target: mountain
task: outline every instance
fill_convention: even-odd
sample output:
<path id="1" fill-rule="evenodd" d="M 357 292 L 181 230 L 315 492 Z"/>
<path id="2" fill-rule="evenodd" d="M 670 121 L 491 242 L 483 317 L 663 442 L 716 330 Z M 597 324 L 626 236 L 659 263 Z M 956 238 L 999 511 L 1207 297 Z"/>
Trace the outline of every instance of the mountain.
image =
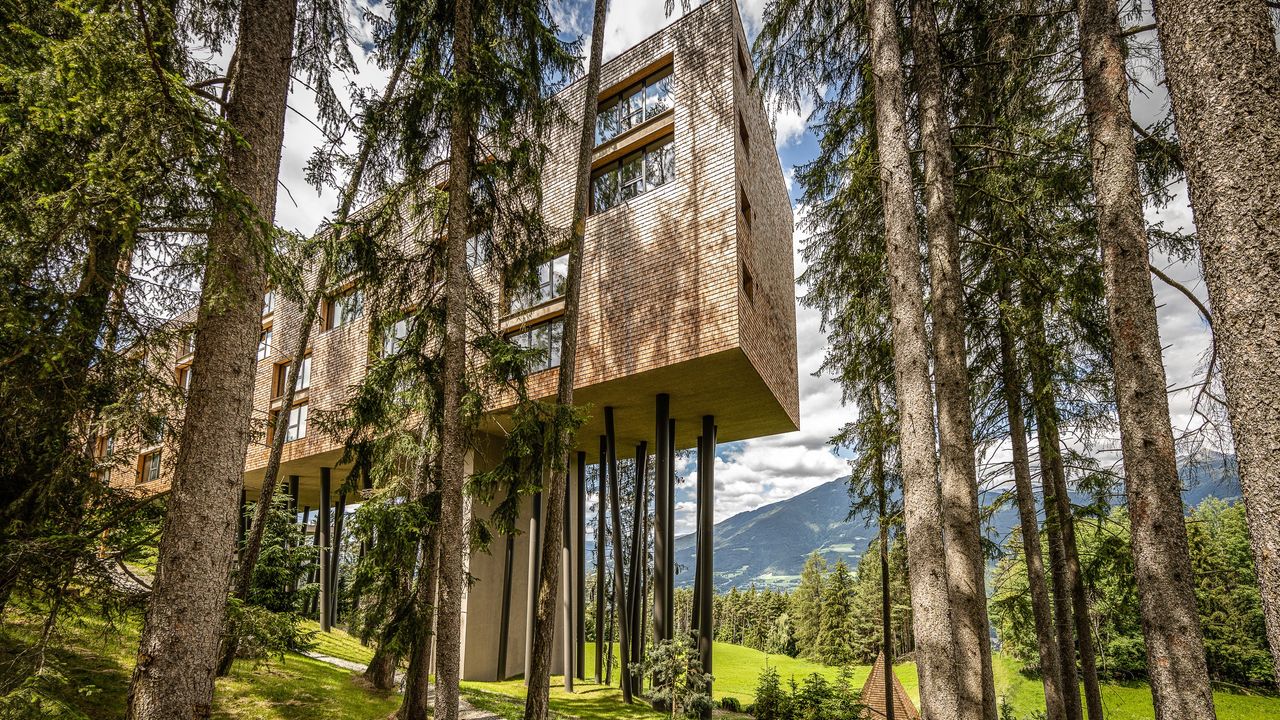
<path id="1" fill-rule="evenodd" d="M 713 531 L 714 543 L 715 587 L 719 591 L 751 586 L 786 589 L 796 585 L 806 556 L 817 549 L 831 564 L 841 558 L 853 566 L 878 532 L 875 526 L 860 518 L 847 519 L 850 503 L 847 491 L 847 478 L 839 478 L 791 498 L 735 515 L 716 524 Z M 1180 472 L 1184 487 L 1184 501 L 1193 507 L 1210 496 L 1230 501 L 1241 497 L 1234 456 L 1209 455 L 1195 465 L 1183 467 Z M 678 571 L 675 580 L 676 586 L 692 586 L 696 539 L 692 533 L 676 538 L 675 557 Z M 1003 539 L 1018 523 L 1016 507 L 1009 503 L 990 516 L 988 537 Z M 1073 500 L 1080 504 L 1087 502 L 1082 496 Z"/>

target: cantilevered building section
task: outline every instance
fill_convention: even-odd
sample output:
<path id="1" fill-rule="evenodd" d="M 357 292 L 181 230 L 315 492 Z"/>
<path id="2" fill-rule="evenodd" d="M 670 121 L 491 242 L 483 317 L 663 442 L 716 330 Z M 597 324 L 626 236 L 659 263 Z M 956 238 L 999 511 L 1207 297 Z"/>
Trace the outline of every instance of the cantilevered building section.
<path id="1" fill-rule="evenodd" d="M 603 65 L 591 211 L 586 228 L 575 399 L 590 415 L 579 435 L 578 461 L 570 469 L 570 598 L 573 670 L 583 677 L 582 644 L 585 572 L 596 573 L 596 556 L 583 553 L 584 523 L 596 527 L 595 513 L 588 519 L 581 468 L 601 465 L 602 451 L 613 445 L 613 457 L 635 458 L 640 444 L 655 458 L 654 583 L 656 637 L 672 636 L 674 456 L 678 449 L 700 448 L 700 479 L 710 479 L 716 444 L 791 431 L 799 426 L 791 207 L 762 101 L 751 87 L 752 71 L 740 18 L 733 0 L 712 0 Z M 264 420 L 279 413 L 274 432 L 288 432 L 280 477 L 295 489 L 299 507 L 332 517 L 342 500 L 333 495 L 351 469 L 337 466 L 342 446 L 307 423 L 316 411 L 337 409 L 366 370 L 369 324 L 357 293 L 338 286 L 326 302 L 293 409 L 280 408 L 284 365 L 300 331 L 301 309 L 277 300 L 263 311 L 264 344 L 259 356 L 254 416 Z M 525 503 L 519 536 L 495 540 L 491 554 L 472 554 L 468 570 L 474 580 L 465 603 L 463 677 L 478 680 L 506 678 L 524 673 L 536 557 L 537 499 Z M 526 296 L 498 298 L 501 327 L 513 341 L 547 350 L 547 366 L 528 379 L 532 395 L 551 398 L 555 391 L 564 302 L 560 281 L 566 266 L 564 254 L 547 260 L 542 287 Z M 579 130 L 569 125 L 551 139 L 553 164 L 545 171 L 545 214 L 551 225 L 569 225 Z M 512 399 L 498 398 L 488 410 L 468 459 L 468 471 L 481 471 L 499 460 Z M 709 607 L 712 482 L 698 488 L 703 540 L 698 571 Z M 248 499 L 255 499 L 270 449 L 265 437 L 250 447 L 244 477 Z M 159 490 L 168 479 L 139 452 L 137 482 Z M 561 92 L 565 108 L 576 114 L 582 103 L 583 81 Z M 319 533 L 322 547 L 337 544 L 327 525 Z M 126 484 L 135 479 L 117 468 L 111 481 Z M 557 668 L 563 667 L 562 641 L 556 640 Z M 703 631 L 709 654 L 710 622 Z"/>

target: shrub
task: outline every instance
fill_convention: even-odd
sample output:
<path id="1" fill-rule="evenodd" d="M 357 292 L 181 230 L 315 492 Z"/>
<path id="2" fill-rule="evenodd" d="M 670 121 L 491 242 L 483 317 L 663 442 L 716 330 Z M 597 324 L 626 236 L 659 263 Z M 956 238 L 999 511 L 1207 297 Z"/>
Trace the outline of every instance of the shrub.
<path id="1" fill-rule="evenodd" d="M 316 632 L 304 629 L 299 616 L 291 612 L 276 613 L 257 605 L 246 605 L 233 598 L 228 601 L 229 632 L 233 633 L 237 641 L 237 658 L 264 660 L 271 658 L 282 658 L 287 651 L 303 652 L 314 648 Z"/>
<path id="2" fill-rule="evenodd" d="M 722 710 L 741 713 L 742 711 L 742 706 L 740 701 L 736 697 L 730 696 L 722 697 L 719 704 Z"/>

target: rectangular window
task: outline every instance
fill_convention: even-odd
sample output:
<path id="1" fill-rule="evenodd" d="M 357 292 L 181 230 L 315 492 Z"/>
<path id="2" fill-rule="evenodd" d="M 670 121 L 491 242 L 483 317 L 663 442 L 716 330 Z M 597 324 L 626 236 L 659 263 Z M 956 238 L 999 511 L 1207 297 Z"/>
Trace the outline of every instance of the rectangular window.
<path id="1" fill-rule="evenodd" d="M 752 225 L 753 217 L 751 205 L 744 188 L 740 188 L 740 207 L 746 228 L 750 230 Z"/>
<path id="2" fill-rule="evenodd" d="M 563 329 L 563 318 L 558 318 L 547 322 L 542 323 L 512 335 L 508 338 L 511 342 L 525 349 L 542 351 L 540 357 L 529 366 L 529 372 L 538 372 L 559 367 L 560 361 L 561 342 Z"/>
<path id="3" fill-rule="evenodd" d="M 276 296 L 274 289 L 270 289 L 265 293 L 264 297 L 262 313 L 263 316 L 271 315 L 274 311 Z"/>
<path id="4" fill-rule="evenodd" d="M 602 212 L 639 195 L 668 183 L 675 178 L 675 162 L 673 138 L 669 136 L 627 157 L 596 170 L 593 177 L 593 212 Z"/>
<path id="5" fill-rule="evenodd" d="M 748 130 L 743 116 L 739 113 L 738 120 L 739 137 L 743 148 L 744 154 L 749 157 L 750 153 L 750 139 Z"/>
<path id="6" fill-rule="evenodd" d="M 467 261 L 468 269 L 474 270 L 483 266 L 488 262 L 490 249 L 492 245 L 492 239 L 490 231 L 484 231 L 469 238 L 467 242 Z"/>
<path id="7" fill-rule="evenodd" d="M 285 442 L 291 442 L 306 437 L 308 408 L 306 403 L 296 406 L 289 410 L 287 416 L 287 423 L 285 427 Z M 275 432 L 283 410 L 278 410 L 272 413 L 272 432 Z"/>
<path id="8" fill-rule="evenodd" d="M 105 484 L 110 482 L 112 466 L 114 461 L 114 434 L 99 435 L 95 454 L 99 467 L 96 474 L 98 479 Z"/>
<path id="9" fill-rule="evenodd" d="M 755 286 L 753 277 L 745 263 L 742 264 L 742 283 L 743 291 L 749 302 L 754 302 L 754 292 Z"/>
<path id="10" fill-rule="evenodd" d="M 326 313 L 327 321 L 327 329 L 335 329 L 351 322 L 361 317 L 363 313 L 363 299 L 362 292 L 358 289 L 353 289 L 332 297 L 328 300 Z"/>
<path id="11" fill-rule="evenodd" d="M 292 362 L 276 363 L 274 374 L 272 399 L 282 397 L 286 394 L 286 386 L 288 379 L 288 373 Z M 311 369 L 311 355 L 304 356 L 300 369 L 295 391 L 300 391 L 309 389 Z"/>
<path id="12" fill-rule="evenodd" d="M 398 352 L 405 339 L 412 328 L 413 322 L 413 318 L 407 317 L 399 320 L 384 330 L 382 346 L 382 353 L 383 357 L 393 355 Z"/>
<path id="13" fill-rule="evenodd" d="M 673 93 L 672 72 L 669 66 L 647 78 L 642 82 L 600 102 L 597 115 L 596 134 L 597 145 L 603 143 L 670 110 L 673 105 Z"/>
<path id="14" fill-rule="evenodd" d="M 160 445 L 163 441 L 167 422 L 165 416 L 159 415 L 152 415 L 145 420 L 140 431 L 141 438 L 145 447 Z"/>
<path id="15" fill-rule="evenodd" d="M 152 452 L 144 454 L 140 460 L 140 467 L 138 479 L 139 483 L 153 482 L 158 481 L 160 477 L 160 471 L 162 451 L 157 450 Z"/>
<path id="16" fill-rule="evenodd" d="M 183 333 L 181 343 L 180 351 L 179 355 L 183 357 L 190 355 L 194 352 L 195 340 L 195 332 L 193 330 Z"/>
<path id="17" fill-rule="evenodd" d="M 257 350 L 257 359 L 260 361 L 264 360 L 271 354 L 272 328 L 265 328 L 260 335 L 260 341 Z"/>
<path id="18" fill-rule="evenodd" d="M 177 373 L 177 383 L 179 387 L 185 393 L 189 392 L 191 380 L 191 366 L 188 365 L 178 368 Z"/>
<path id="19" fill-rule="evenodd" d="M 518 312 L 537 306 L 563 296 L 568 272 L 568 253 L 554 257 L 536 266 L 533 272 L 533 285 L 518 287 L 511 297 L 509 311 Z"/>

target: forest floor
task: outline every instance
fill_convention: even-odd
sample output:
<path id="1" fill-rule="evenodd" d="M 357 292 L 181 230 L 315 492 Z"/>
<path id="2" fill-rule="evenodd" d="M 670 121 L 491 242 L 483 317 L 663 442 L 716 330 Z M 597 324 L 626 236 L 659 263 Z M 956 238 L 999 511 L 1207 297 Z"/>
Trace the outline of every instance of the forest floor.
<path id="1" fill-rule="evenodd" d="M 230 676 L 218 680 L 213 715 L 224 720 L 289 720 L 329 716 L 373 720 L 389 717 L 401 703 L 397 693 L 375 691 L 349 670 L 315 658 L 292 654 L 265 662 L 237 661 Z M 123 719 L 140 618 L 129 615 L 113 618 L 78 616 L 62 625 L 44 660 L 45 671 L 36 681 L 58 706 L 43 706 L 33 716 L 118 720 Z M 762 653 L 739 645 L 715 644 L 715 695 L 737 697 L 744 706 L 753 701 L 757 675 L 767 664 L 776 668 L 785 688 L 792 677 L 798 682 L 814 673 L 835 680 L 839 669 L 804 660 Z M 557 717 L 590 720 L 645 720 L 666 717 L 643 704 L 623 705 L 617 688 L 579 681 L 572 695 L 564 691 L 559 676 L 552 679 L 551 709 Z M 38 661 L 31 650 L 40 632 L 40 617 L 15 604 L 8 608 L 0 634 L 0 677 L 15 677 Z M 997 654 L 995 668 L 997 690 L 1018 719 L 1044 709 L 1042 689 L 1038 679 L 1020 673 L 1014 660 Z M 504 719 L 521 717 L 525 687 L 518 679 L 504 682 L 465 682 L 462 695 L 474 707 Z M 1104 683 L 1103 698 L 1108 720 L 1147 720 L 1154 717 L 1149 688 L 1145 683 Z M 1249 720 L 1280 716 L 1280 696 L 1218 692 L 1215 696 L 1220 720 Z M 314 654 L 361 665 L 367 662 L 372 651 L 339 629 L 331 633 L 317 633 Z M 902 663 L 895 670 L 909 695 L 918 703 L 918 685 L 914 664 Z M 869 667 L 853 667 L 851 680 L 856 687 L 865 682 Z M 588 645 L 587 668 L 594 668 L 594 645 Z M 717 717 L 742 718 L 747 716 L 717 712 Z M 12 689 L 0 680 L 0 696 Z M 16 708 L 0 705 L 0 717 Z"/>

